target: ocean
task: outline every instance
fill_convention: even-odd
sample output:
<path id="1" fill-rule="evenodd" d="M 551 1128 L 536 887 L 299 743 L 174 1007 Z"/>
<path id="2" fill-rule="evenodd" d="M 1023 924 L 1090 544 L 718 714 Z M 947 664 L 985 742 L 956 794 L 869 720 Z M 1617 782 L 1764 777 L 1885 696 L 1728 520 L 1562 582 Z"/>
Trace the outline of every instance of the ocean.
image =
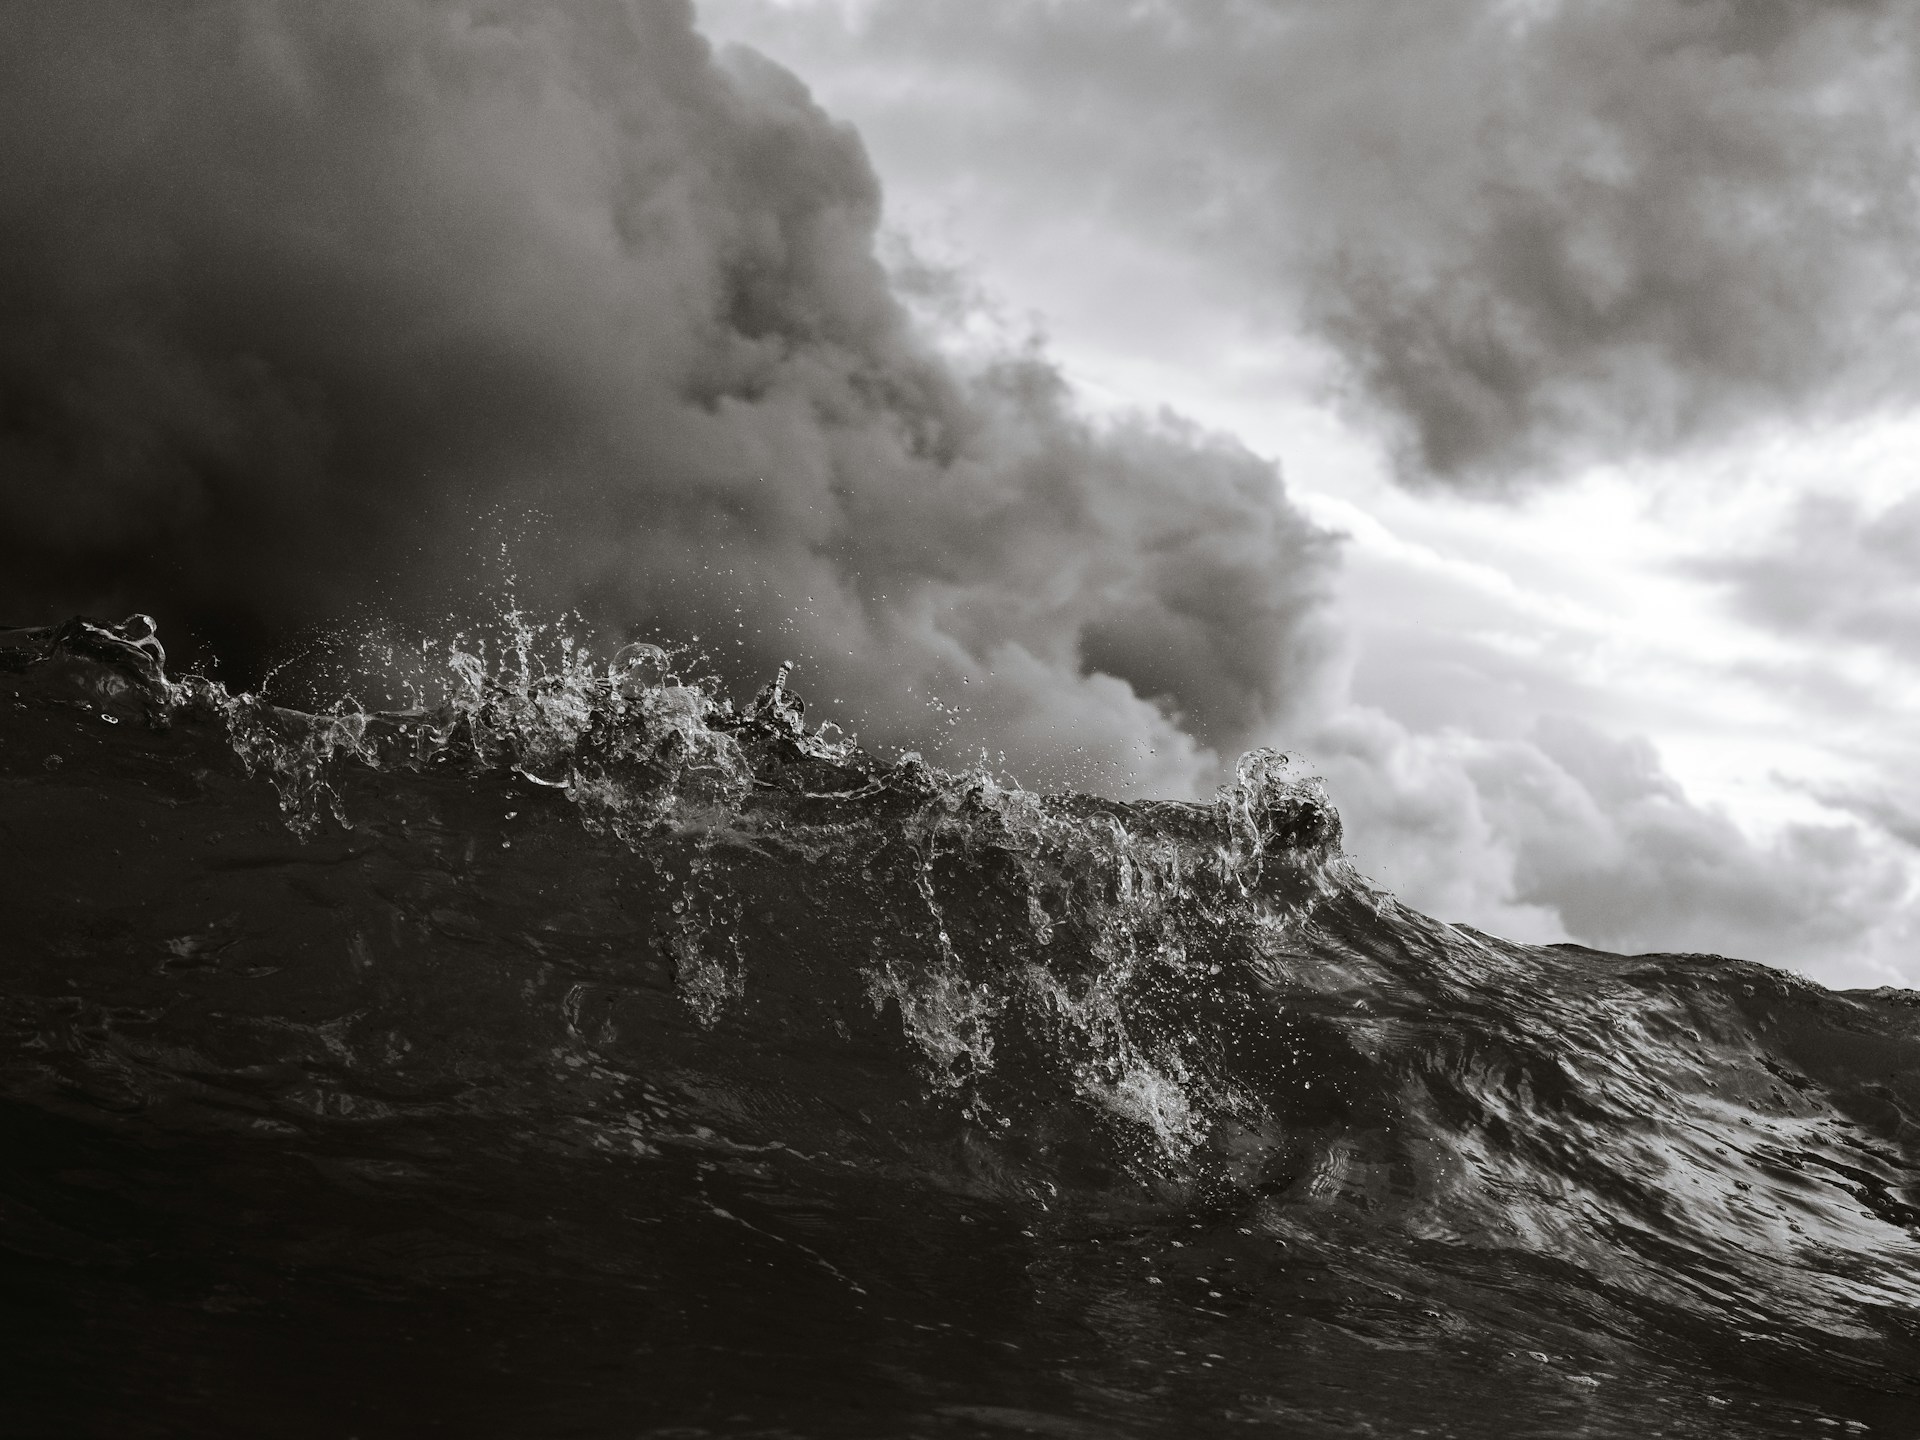
<path id="1" fill-rule="evenodd" d="M 0 1431 L 15 1437 L 1456 1437 L 1920 1435 L 1920 993 L 1826 990 L 1783 971 L 1724 957 L 1520 945 L 1415 913 L 1344 858 L 1335 803 L 1282 754 L 1255 751 L 1211 803 L 1122 803 L 871 754 L 810 724 L 785 672 L 740 705 L 659 648 L 448 647 L 440 692 L 411 709 L 285 708 L 167 669 L 150 621 L 0 631 Z"/>

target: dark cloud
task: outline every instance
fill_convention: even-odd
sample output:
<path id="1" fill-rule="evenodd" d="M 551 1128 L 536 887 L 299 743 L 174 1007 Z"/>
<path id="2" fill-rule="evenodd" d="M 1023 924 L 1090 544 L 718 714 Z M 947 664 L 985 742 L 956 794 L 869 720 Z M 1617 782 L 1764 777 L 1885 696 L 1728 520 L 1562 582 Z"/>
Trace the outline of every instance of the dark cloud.
<path id="1" fill-rule="evenodd" d="M 1363 189 L 1332 249 L 1310 257 L 1308 309 L 1348 355 L 1371 393 L 1407 419 L 1423 467 L 1453 477 L 1554 469 L 1567 459 L 1666 449 L 1746 425 L 1911 396 L 1916 238 L 1912 11 L 1875 4 L 1630 3 L 1444 6 L 1455 26 L 1433 50 L 1421 90 L 1447 90 L 1439 132 L 1418 130 L 1420 95 L 1399 98 L 1407 128 L 1393 135 L 1366 134 L 1366 81 L 1339 99 L 1340 125 L 1323 134 L 1351 165 L 1379 146 L 1381 163 L 1411 183 L 1396 197 Z"/>
<path id="2" fill-rule="evenodd" d="M 945 694 L 948 746 L 990 745 L 1033 773 L 1079 753 L 1156 788 L 1183 788 L 1278 721 L 1314 665 L 1332 542 L 1290 507 L 1271 465 L 1165 416 L 1091 423 L 1041 356 L 1020 353 L 964 365 L 937 352 L 909 321 L 873 251 L 882 198 L 857 137 L 821 113 L 795 78 L 750 51 L 711 52 L 683 0 L 580 6 L 465 3 L 151 3 L 5 4 L 0 69 L 0 469 L 0 606 L 26 620 L 77 608 L 156 610 L 171 638 L 196 632 L 244 667 L 290 632 L 371 602 L 399 616 L 492 603 L 481 547 L 506 527 L 524 604 L 702 637 L 744 681 L 795 655 L 804 687 L 877 740 L 926 741 L 929 692 Z"/>
<path id="3" fill-rule="evenodd" d="M 769 0 L 711 0 L 716 13 L 759 12 L 758 24 L 815 56 L 856 45 L 876 94 L 930 174 L 989 170 L 997 182 L 1183 248 L 1236 276 L 1240 310 L 1319 335 L 1337 350 L 1357 397 L 1390 424 L 1409 476 L 1497 486 L 1601 458 L 1672 450 L 1758 424 L 1859 411 L 1915 397 L 1920 239 L 1914 142 L 1920 135 L 1920 9 L 1886 0 L 1256 0 L 987 0 L 962 8 L 886 0 L 773 13 Z"/>
<path id="4" fill-rule="evenodd" d="M 684 4 L 1 4 L 0 123 L 14 142 L 0 148 L 0 619 L 152 608 L 170 643 L 196 632 L 244 667 L 312 625 L 373 607 L 404 619 L 495 607 L 503 537 L 529 610 L 577 606 L 600 627 L 698 636 L 742 686 L 796 657 L 803 691 L 868 737 L 964 757 L 986 745 L 1031 779 L 1179 792 L 1206 784 L 1221 755 L 1290 733 L 1312 735 L 1363 862 L 1439 914 L 1603 944 L 1722 949 L 1821 966 L 1887 919 L 1897 882 L 1852 830 L 1796 829 L 1763 846 L 1681 795 L 1646 751 L 1564 724 L 1515 741 L 1414 734 L 1343 701 L 1323 613 L 1335 543 L 1292 508 L 1271 464 L 1165 414 L 1094 422 L 1037 351 L 955 358 L 918 328 L 874 252 L 882 199 L 857 137 L 821 113 L 795 78 L 748 50 L 711 51 Z M 1755 244 L 1752 307 L 1726 315 L 1728 349 L 1660 347 L 1634 328 L 1547 324 L 1558 282 L 1519 283 L 1528 247 L 1490 241 L 1482 91 L 1545 94 L 1522 58 L 1560 53 L 1588 25 L 1604 71 L 1649 24 L 1607 4 L 1582 12 L 1345 6 L 1081 6 L 1067 0 L 952 33 L 951 65 L 1053 64 L 1056 125 L 1036 126 L 1007 91 L 982 122 L 1028 127 L 1009 163 L 1053 164 L 1076 135 L 1127 151 L 1114 190 L 1080 182 L 1057 203 L 1191 228 L 1311 309 L 1445 469 L 1494 470 L 1546 443 L 1665 442 L 1723 422 L 1764 392 L 1798 405 L 1869 393 L 1870 364 L 1823 351 L 1867 294 L 1858 249 L 1805 291 L 1786 284 L 1789 237 Z M 1446 317 L 1474 306 L 1518 306 L 1499 401 L 1453 460 L 1441 452 L 1448 405 L 1427 394 L 1471 349 Z M 1815 36 L 1846 49 L 1873 12 L 1785 8 L 1720 55 L 1775 77 L 1812 76 Z M 1679 260 L 1651 240 L 1622 262 L 1625 288 L 1695 305 Z M 1770 379 L 1732 364 L 1779 323 L 1822 362 Z M 1749 603 L 1788 604 L 1811 627 L 1868 624 L 1754 570 Z M 1826 565 L 1861 567 L 1850 543 L 1878 544 L 1895 610 L 1903 530 L 1891 522 L 1883 545 L 1838 525 Z M 1575 120 L 1555 116 L 1530 138 L 1489 129 L 1490 147 L 1574 145 Z M 1515 193 L 1538 204 L 1571 193 L 1544 162 Z M 873 14 L 924 39 L 942 7 L 895 12 Z M 964 321 L 964 287 L 907 276 Z M 1689 264 L 1714 274 L 1724 237 L 1708 228 Z M 1369 332 L 1367 315 L 1416 327 L 1406 347 Z M 1652 384 L 1675 403 L 1643 413 L 1620 400 Z M 1682 10 L 1730 37 L 1731 12 L 1704 5 Z M 1795 245 L 1835 234 L 1815 205 Z M 1822 101 L 1848 125 L 1864 90 Z M 1768 192 L 1760 160 L 1732 208 Z M 1814 115 L 1806 155 L 1837 143 Z M 1786 142 L 1756 121 L 1761 162 Z M 1678 107 L 1677 80 L 1636 80 Z M 1415 380 L 1368 368 L 1391 351 Z M 1569 115 L 1594 111 L 1570 82 Z"/>

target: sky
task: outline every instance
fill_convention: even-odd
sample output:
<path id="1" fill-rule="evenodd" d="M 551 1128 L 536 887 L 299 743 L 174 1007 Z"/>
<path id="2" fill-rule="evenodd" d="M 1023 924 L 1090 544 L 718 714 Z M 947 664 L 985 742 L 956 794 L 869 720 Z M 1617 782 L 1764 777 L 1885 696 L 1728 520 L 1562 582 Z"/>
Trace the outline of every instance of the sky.
<path id="1" fill-rule="evenodd" d="M 172 648 L 246 684 L 317 626 L 445 627 L 517 603 L 612 634 L 688 639 L 743 689 L 789 658 L 814 709 L 875 745 L 1121 795 L 1206 796 L 1246 748 L 1280 746 L 1325 777 L 1361 869 L 1419 909 L 1520 939 L 1743 955 L 1839 985 L 1920 984 L 1920 791 L 1911 732 L 1920 661 L 1920 496 L 1906 459 L 1920 435 L 1920 213 L 1915 191 L 1920 13 L 1870 0 L 969 0 L 640 0 L 591 7 L 485 0 L 334 6 L 204 0 L 62 6 L 0 0 L 12 38 L 0 67 L 0 175 L 0 605 L 22 620 L 150 610 Z"/>
<path id="2" fill-rule="evenodd" d="M 1920 489 L 1914 482 L 1916 15 L 1900 5 L 1351 0 L 982 0 L 963 7 L 890 0 L 700 0 L 708 33 L 776 58 L 861 135 L 885 187 L 891 263 L 944 271 L 980 312 L 969 327 L 1038 338 L 1089 404 L 1121 410 L 1169 407 L 1275 461 L 1298 508 L 1343 539 L 1329 620 L 1339 654 L 1316 700 L 1279 740 L 1328 778 L 1362 867 L 1422 909 L 1514 936 L 1753 955 L 1838 984 L 1920 984 L 1914 860 L 1920 827 L 1912 732 L 1920 642 Z"/>

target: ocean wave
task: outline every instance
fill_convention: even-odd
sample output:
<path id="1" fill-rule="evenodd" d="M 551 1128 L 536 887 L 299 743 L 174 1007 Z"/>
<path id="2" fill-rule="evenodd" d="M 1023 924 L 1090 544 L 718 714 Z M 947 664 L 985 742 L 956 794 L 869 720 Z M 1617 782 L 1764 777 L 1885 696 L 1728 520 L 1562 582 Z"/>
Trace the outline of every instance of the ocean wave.
<path id="1" fill-rule="evenodd" d="M 672 1287 L 643 1232 L 718 1223 L 782 1277 L 784 1305 L 820 1284 L 857 1311 L 970 1225 L 997 1227 L 995 1257 L 1021 1256 L 1025 1303 L 1048 1339 L 1098 1332 L 1097 1357 L 1003 1383 L 1051 1397 L 1033 1410 L 963 1395 L 957 1353 L 896 1365 L 887 1413 L 927 1429 L 1193 1434 L 1189 1412 L 1306 1435 L 1417 1423 L 1401 1406 L 1430 1404 L 1437 1434 L 1619 1433 L 1792 1434 L 1801 1422 L 1890 1426 L 1920 1395 L 1920 995 L 1829 990 L 1735 959 L 1516 945 L 1414 913 L 1371 885 L 1341 853 L 1339 817 L 1323 788 L 1275 751 L 1254 751 L 1210 803 L 1121 803 L 875 755 L 808 719 L 786 668 L 744 705 L 649 644 L 605 656 L 513 617 L 502 644 L 452 640 L 431 705 L 298 711 L 168 671 L 151 620 L 0 632 L 8 933 L 4 1093 L 16 1128 L 57 1124 L 49 1155 L 108 1144 L 117 1176 L 154 1148 L 210 1146 L 247 1174 L 288 1153 L 321 1154 L 328 1192 L 374 1193 L 430 1233 L 479 1225 L 500 1193 L 541 1209 L 641 1193 L 525 1262 L 561 1289 L 627 1264 Z M 1196 1324 L 1219 1353 L 1174 1400 L 1127 1401 L 1139 1354 L 1185 1352 Z M 45 1250 L 61 1184 L 31 1160 L 9 1192 L 8 1245 Z M 758 1426 L 846 1413 L 800 1385 L 746 1414 Z M 653 1371 L 658 1424 L 733 1425 Z M 139 1277 L 107 1288 L 76 1321 L 94 1330 L 153 1298 Z M 1274 1356 L 1275 1337 L 1310 1335 L 1323 1366 L 1309 1383 Z M 920 1313 L 969 1313 L 977 1287 L 961 1266 Z M 1411 1368 L 1397 1399 L 1366 1386 L 1386 1351 Z M 503 1286 L 516 1264 L 479 1242 L 463 1263 Z M 439 1271 L 398 1261 L 372 1268 L 405 1294 Z M 270 1303 L 309 1304 L 312 1276 L 262 1288 Z M 106 1220 L 79 1229 L 86 1246 L 122 1243 Z M 1698 1426 L 1662 1408 L 1691 1393 Z M 882 1233 L 896 1261 L 862 1259 Z"/>

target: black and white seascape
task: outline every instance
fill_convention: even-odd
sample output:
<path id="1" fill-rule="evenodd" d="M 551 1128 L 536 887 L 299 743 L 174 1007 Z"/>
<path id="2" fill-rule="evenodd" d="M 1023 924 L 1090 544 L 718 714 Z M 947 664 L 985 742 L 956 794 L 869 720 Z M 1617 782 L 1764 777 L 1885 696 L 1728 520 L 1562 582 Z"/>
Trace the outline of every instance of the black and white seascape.
<path id="1" fill-rule="evenodd" d="M 3 0 L 0 15 L 0 1374 L 0 1432 L 27 1437 L 1517 1437 L 1920 1435 L 1920 787 L 1920 9 L 1872 0 L 545 0 Z"/>

